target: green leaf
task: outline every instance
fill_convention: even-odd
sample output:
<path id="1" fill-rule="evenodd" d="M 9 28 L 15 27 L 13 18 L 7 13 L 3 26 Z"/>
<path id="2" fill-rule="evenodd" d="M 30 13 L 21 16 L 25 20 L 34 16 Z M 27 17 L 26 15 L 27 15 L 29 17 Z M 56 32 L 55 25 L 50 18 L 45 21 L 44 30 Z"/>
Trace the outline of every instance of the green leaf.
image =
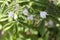
<path id="1" fill-rule="evenodd" d="M 3 18 L 5 19 L 0 19 L 0 23 L 1 22 L 8 20 L 8 18 Z"/>
<path id="2" fill-rule="evenodd" d="M 11 25 L 7 27 L 2 31 L 4 32 L 8 30 L 13 26 Z"/>
<path id="3" fill-rule="evenodd" d="M 3 28 L 3 29 L 9 26 L 15 22 L 13 21 L 11 22 L 10 22 L 4 25 Z"/>

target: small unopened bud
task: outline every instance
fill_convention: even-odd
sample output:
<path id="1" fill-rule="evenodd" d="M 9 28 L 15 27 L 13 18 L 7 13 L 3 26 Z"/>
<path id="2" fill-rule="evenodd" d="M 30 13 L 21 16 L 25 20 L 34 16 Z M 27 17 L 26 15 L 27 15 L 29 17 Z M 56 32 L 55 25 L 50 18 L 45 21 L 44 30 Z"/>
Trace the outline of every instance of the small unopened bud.
<path id="1" fill-rule="evenodd" d="M 20 7 L 19 4 L 16 4 L 16 6 L 15 10 L 18 11 Z"/>
<path id="2" fill-rule="evenodd" d="M 16 22 L 18 17 L 16 13 L 15 12 L 14 16 L 14 20 L 16 20 Z"/>
<path id="3" fill-rule="evenodd" d="M 48 23 L 50 27 L 54 27 L 54 22 L 51 20 L 50 19 Z"/>

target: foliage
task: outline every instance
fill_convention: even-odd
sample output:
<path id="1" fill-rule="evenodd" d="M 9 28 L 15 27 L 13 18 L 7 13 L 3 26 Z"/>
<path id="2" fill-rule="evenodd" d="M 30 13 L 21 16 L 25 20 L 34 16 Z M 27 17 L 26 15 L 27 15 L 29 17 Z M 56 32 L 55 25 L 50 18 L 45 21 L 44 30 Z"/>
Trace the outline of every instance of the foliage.
<path id="1" fill-rule="evenodd" d="M 52 0 L 54 1 L 48 0 L 0 0 L 0 39 L 3 40 L 60 40 L 60 1 L 58 0 Z M 44 14 L 41 14 L 41 12 L 45 13 L 42 11 L 44 11 L 48 14 L 44 15 L 47 17 L 45 18 L 43 15 Z M 41 18 L 41 15 L 43 16 Z"/>

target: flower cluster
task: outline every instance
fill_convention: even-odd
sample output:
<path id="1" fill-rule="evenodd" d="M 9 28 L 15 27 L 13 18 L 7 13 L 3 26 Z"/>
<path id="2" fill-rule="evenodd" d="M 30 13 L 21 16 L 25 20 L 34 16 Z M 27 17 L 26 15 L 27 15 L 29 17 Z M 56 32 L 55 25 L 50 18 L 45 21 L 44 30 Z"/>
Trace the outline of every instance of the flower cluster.
<path id="1" fill-rule="evenodd" d="M 11 10 L 8 14 L 9 19 L 10 18 L 14 18 L 13 19 L 17 20 L 17 14 L 12 11 Z"/>

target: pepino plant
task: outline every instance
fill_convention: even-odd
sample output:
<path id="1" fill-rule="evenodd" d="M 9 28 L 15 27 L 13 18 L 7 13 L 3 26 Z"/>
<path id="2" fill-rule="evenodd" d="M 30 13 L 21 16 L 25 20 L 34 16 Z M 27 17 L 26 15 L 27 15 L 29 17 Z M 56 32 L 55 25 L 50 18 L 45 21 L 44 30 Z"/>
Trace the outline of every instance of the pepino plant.
<path id="1" fill-rule="evenodd" d="M 60 1 L 58 0 L 0 0 L 0 40 L 60 40 Z"/>

